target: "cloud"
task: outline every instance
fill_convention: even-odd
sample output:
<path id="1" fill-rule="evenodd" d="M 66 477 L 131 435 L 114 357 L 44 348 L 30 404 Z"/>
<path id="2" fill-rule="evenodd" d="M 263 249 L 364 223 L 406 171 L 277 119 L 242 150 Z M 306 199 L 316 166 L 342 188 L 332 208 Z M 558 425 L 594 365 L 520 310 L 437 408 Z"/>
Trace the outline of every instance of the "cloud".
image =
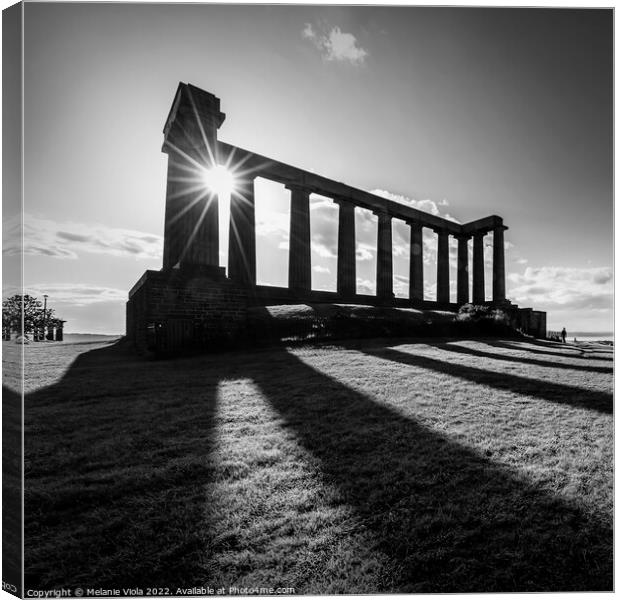
<path id="1" fill-rule="evenodd" d="M 304 38 L 311 39 L 315 39 L 316 35 L 311 24 L 310 23 L 306 23 L 303 32 L 302 30 L 302 35 Z"/>
<path id="2" fill-rule="evenodd" d="M 318 273 L 324 273 L 328 274 L 331 273 L 330 269 L 326 267 L 320 265 L 316 265 L 312 267 L 312 270 Z"/>
<path id="3" fill-rule="evenodd" d="M 362 261 L 366 261 L 373 260 L 376 250 L 374 246 L 370 246 L 367 244 L 359 244 L 356 250 L 356 256 L 357 260 Z"/>
<path id="4" fill-rule="evenodd" d="M 393 289 L 395 296 L 408 297 L 409 293 L 409 278 L 398 274 L 394 274 L 393 279 Z"/>
<path id="5" fill-rule="evenodd" d="M 511 273 L 507 276 L 508 296 L 515 302 L 521 306 L 531 306 L 548 312 L 559 311 L 598 311 L 611 312 L 613 304 L 613 273 L 611 267 L 583 268 L 551 267 L 532 268 L 528 266 L 523 273 Z"/>
<path id="6" fill-rule="evenodd" d="M 376 292 L 376 286 L 375 282 L 357 277 L 356 280 L 356 287 L 358 293 L 363 294 L 374 295 Z"/>
<path id="7" fill-rule="evenodd" d="M 276 236 L 287 239 L 290 226 L 289 222 L 290 218 L 287 214 L 281 212 L 271 211 L 268 215 L 263 218 L 258 218 L 256 222 L 256 236 Z"/>
<path id="8" fill-rule="evenodd" d="M 451 221 L 456 223 L 460 223 L 460 221 L 446 212 L 439 209 L 450 205 L 445 198 L 438 202 L 428 199 L 417 200 L 406 196 L 392 193 L 386 190 L 378 189 L 369 190 L 370 193 L 422 211 Z"/>
<path id="9" fill-rule="evenodd" d="M 49 302 L 52 307 L 59 305 L 84 306 L 96 303 L 113 302 L 125 302 L 127 299 L 127 290 L 125 290 L 92 284 L 52 283 L 40 283 L 27 286 L 26 293 L 39 297 L 46 293 L 49 297 Z"/>
<path id="10" fill-rule="evenodd" d="M 310 23 L 306 23 L 302 33 L 302 37 L 312 42 L 321 53 L 324 60 L 331 61 L 349 62 L 353 64 L 360 65 L 364 64 L 365 60 L 368 55 L 367 51 L 358 45 L 357 39 L 353 34 L 344 32 L 337 26 L 332 27 L 329 31 L 326 30 L 317 32 Z"/>
<path id="11" fill-rule="evenodd" d="M 310 196 L 310 211 L 316 210 L 322 208 L 326 208 L 334 211 L 338 211 L 338 206 L 331 198 L 312 193 Z"/>
<path id="12" fill-rule="evenodd" d="M 23 254 L 47 256 L 62 259 L 77 259 L 80 252 L 118 256 L 131 256 L 138 259 L 158 259 L 162 257 L 163 238 L 154 234 L 119 228 L 114 228 L 99 224 L 91 224 L 72 222 L 59 222 L 25 214 L 23 232 Z M 3 252 L 9 256 L 21 253 L 21 230 L 19 220 L 15 218 L 6 224 L 3 242 Z"/>
<path id="13" fill-rule="evenodd" d="M 313 252 L 317 253 L 320 257 L 325 258 L 337 258 L 336 249 L 336 245 L 331 243 L 327 243 L 321 240 L 313 240 L 311 243 L 311 248 Z"/>

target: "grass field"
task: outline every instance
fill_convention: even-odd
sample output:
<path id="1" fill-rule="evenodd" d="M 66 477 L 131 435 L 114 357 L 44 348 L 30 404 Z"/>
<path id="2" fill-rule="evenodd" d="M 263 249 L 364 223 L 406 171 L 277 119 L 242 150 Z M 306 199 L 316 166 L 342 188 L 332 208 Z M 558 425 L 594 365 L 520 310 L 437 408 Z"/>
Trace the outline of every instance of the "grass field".
<path id="1" fill-rule="evenodd" d="M 330 346 L 282 348 L 149 362 L 129 354 L 122 346 L 97 343 L 48 347 L 27 345 L 25 449 L 26 453 L 26 588 L 162 586 L 171 588 L 201 586 L 294 587 L 297 593 L 582 590 L 612 589 L 612 478 L 613 474 L 612 353 L 610 347 L 500 340 L 441 340 L 368 340 Z"/>

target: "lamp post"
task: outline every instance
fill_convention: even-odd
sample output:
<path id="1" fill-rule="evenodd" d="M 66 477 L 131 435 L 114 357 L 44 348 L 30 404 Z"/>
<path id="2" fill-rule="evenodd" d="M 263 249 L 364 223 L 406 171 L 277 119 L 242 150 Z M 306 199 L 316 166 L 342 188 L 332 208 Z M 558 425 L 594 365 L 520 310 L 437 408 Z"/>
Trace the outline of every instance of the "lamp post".
<path id="1" fill-rule="evenodd" d="M 44 300 L 44 307 L 43 324 L 43 328 L 42 341 L 45 341 L 46 337 L 47 321 L 47 313 L 46 311 L 48 294 L 43 294 Z"/>

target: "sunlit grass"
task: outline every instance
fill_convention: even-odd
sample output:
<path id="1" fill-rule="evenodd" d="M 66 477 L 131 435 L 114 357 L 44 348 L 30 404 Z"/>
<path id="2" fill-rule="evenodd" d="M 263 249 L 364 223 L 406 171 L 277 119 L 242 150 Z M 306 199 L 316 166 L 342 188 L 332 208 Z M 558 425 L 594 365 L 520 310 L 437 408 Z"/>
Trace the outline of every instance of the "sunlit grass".
<path id="1" fill-rule="evenodd" d="M 65 346 L 41 371 L 33 357 L 44 348 L 31 348 L 33 371 L 28 374 L 26 437 L 26 587 L 76 586 L 94 582 L 102 586 L 140 585 L 293 586 L 300 593 L 408 591 L 452 591 L 610 589 L 613 442 L 611 354 L 555 345 L 484 341 L 435 341 L 408 343 L 371 340 L 346 345 L 269 350 L 148 363 L 112 347 L 81 354 L 87 347 Z"/>

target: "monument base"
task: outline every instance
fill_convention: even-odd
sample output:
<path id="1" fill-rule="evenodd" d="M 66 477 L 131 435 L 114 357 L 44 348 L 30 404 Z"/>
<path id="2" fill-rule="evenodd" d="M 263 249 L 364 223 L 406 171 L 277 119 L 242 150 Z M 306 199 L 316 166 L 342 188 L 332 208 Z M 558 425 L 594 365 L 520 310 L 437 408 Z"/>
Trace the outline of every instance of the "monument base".
<path id="1" fill-rule="evenodd" d="M 396 298 L 380 298 L 368 295 L 357 295 L 347 298 L 335 292 L 313 290 L 300 293 L 290 289 L 267 286 L 244 286 L 228 279 L 222 267 L 183 267 L 159 271 L 147 271 L 131 290 L 126 307 L 127 339 L 139 352 L 155 352 L 161 354 L 174 354 L 204 350 L 215 350 L 235 347 L 240 343 L 251 343 L 252 332 L 248 330 L 248 308 L 296 304 L 313 306 L 345 304 L 372 307 L 412 308 L 457 313 L 460 307 L 457 303 L 444 303 Z M 546 313 L 527 308 L 522 309 L 508 301 L 498 303 L 488 302 L 484 305 L 500 308 L 506 313 L 511 327 L 538 338 L 546 338 Z"/>
<path id="2" fill-rule="evenodd" d="M 126 306 L 126 335 L 129 342 L 140 352 L 156 351 L 163 353 L 175 353 L 201 348 L 223 346 L 240 336 L 245 322 L 250 292 L 246 289 L 238 286 L 225 277 L 223 269 L 186 268 L 157 271 L 148 270 L 129 292 L 129 299 Z"/>

